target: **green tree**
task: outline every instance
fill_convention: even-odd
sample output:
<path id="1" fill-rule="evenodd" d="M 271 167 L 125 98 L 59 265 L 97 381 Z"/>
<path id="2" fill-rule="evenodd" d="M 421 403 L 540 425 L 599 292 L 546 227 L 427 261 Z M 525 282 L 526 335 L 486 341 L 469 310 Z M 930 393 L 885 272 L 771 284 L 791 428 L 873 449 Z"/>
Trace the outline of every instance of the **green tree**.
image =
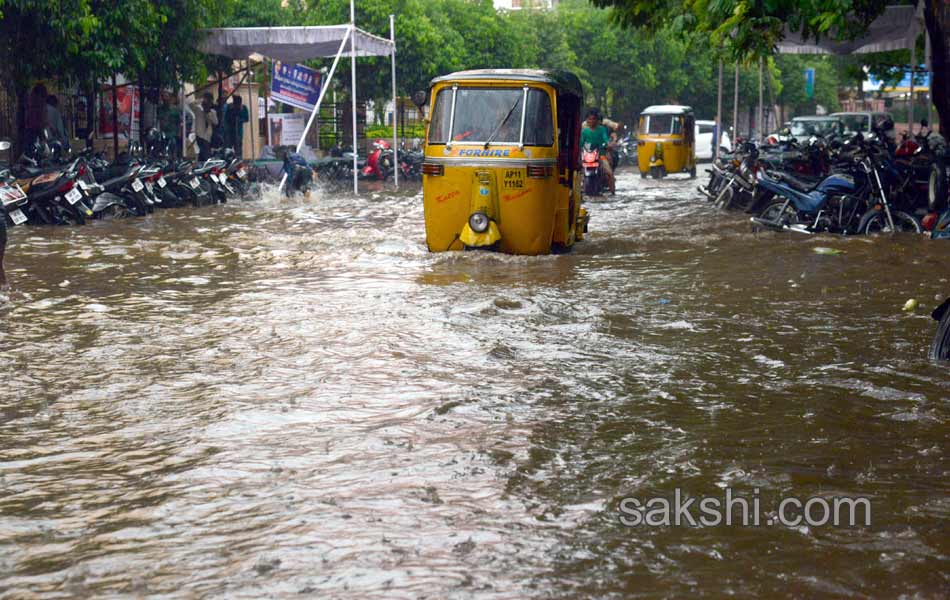
<path id="1" fill-rule="evenodd" d="M 792 31 L 800 32 L 805 39 L 852 39 L 866 32 L 871 22 L 882 13 L 890 2 L 886 0 L 816 0 L 812 2 L 788 0 L 589 0 L 596 6 L 614 8 L 614 18 L 623 25 L 657 30 L 672 22 L 674 27 L 683 31 L 697 32 L 709 36 L 710 46 L 727 48 L 735 58 L 747 60 L 754 57 L 771 55 L 784 34 L 786 26 Z M 950 123 L 950 4 L 944 0 L 916 0 L 924 5 L 925 26 L 931 38 L 934 75 L 932 85 L 933 99 L 942 123 Z"/>
<path id="2" fill-rule="evenodd" d="M 818 105 L 830 110 L 839 109 L 838 90 L 842 83 L 838 69 L 830 57 L 817 55 L 779 55 L 775 60 L 781 74 L 781 91 L 777 94 L 775 99 L 781 106 L 790 110 L 792 115 L 801 115 L 814 114 Z M 807 94 L 805 72 L 809 68 L 815 71 L 813 95 L 810 99 Z"/>
<path id="3" fill-rule="evenodd" d="M 0 0 L 0 49 L 8 59 L 0 62 L 0 77 L 5 88 L 12 91 L 17 100 L 16 116 L 17 140 L 22 143 L 25 122 L 28 91 L 33 83 L 68 71 L 73 58 L 78 52 L 80 43 L 97 25 L 88 0 Z"/>

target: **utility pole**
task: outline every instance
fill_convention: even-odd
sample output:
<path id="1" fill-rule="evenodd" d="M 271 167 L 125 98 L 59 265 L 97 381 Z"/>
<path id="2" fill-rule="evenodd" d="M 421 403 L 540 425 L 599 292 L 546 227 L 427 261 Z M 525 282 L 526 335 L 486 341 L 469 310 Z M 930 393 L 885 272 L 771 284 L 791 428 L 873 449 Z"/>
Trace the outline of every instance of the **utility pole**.
<path id="1" fill-rule="evenodd" d="M 733 115 L 733 144 L 735 144 L 735 140 L 738 135 L 739 128 L 738 127 L 738 117 L 739 95 L 739 75 L 740 67 L 738 62 L 736 62 L 735 69 L 734 94 Z"/>
<path id="2" fill-rule="evenodd" d="M 714 160 L 718 158 L 720 143 L 722 132 L 722 106 L 723 84 L 723 62 L 720 58 L 719 64 L 718 75 L 717 102 L 717 108 L 715 132 L 712 151 Z"/>

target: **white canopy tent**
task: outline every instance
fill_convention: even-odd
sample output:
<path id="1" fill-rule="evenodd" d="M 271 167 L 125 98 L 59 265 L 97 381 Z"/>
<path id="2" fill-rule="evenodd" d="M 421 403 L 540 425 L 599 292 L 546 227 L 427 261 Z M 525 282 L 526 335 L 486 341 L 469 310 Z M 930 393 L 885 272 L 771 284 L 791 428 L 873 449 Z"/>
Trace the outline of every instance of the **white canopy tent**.
<path id="1" fill-rule="evenodd" d="M 317 102 L 309 118 L 296 150 L 301 150 L 307 135 L 315 120 L 341 57 L 349 56 L 351 60 L 351 82 L 353 157 L 353 192 L 358 195 L 356 90 L 356 57 L 391 56 L 393 102 L 396 103 L 395 64 L 396 45 L 395 41 L 394 16 L 390 15 L 390 39 L 382 38 L 358 29 L 355 24 L 355 7 L 350 1 L 350 24 L 327 26 L 232 28 L 209 29 L 199 48 L 206 53 L 226 56 L 233 59 L 246 60 L 253 54 L 259 54 L 275 60 L 286 62 L 299 62 L 309 59 L 334 57 L 334 61 L 325 81 L 321 82 L 321 87 Z M 398 165 L 398 150 L 396 142 L 396 127 L 393 131 L 394 164 Z M 393 172 L 398 186 L 398 168 Z M 286 180 L 286 173 L 281 182 L 281 188 Z"/>

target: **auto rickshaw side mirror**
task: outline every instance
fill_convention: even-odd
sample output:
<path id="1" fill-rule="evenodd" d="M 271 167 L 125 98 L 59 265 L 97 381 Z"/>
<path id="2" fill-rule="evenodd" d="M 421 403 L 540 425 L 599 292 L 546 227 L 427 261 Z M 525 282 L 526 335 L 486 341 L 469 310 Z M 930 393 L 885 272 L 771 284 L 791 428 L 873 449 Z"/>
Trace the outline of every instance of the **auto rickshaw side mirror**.
<path id="1" fill-rule="evenodd" d="M 418 108 L 422 109 L 426 105 L 428 98 L 428 93 L 424 90 L 418 90 L 412 94 L 412 101 Z"/>

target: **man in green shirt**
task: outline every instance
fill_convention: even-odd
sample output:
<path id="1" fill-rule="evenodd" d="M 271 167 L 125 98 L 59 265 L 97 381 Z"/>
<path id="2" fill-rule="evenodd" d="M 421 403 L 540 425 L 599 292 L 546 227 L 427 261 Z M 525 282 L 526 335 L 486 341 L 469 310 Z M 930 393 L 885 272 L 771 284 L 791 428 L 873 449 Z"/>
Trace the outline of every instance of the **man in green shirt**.
<path id="1" fill-rule="evenodd" d="M 610 142 L 609 131 L 601 122 L 600 114 L 598 108 L 591 108 L 587 113 L 585 126 L 582 130 L 581 141 L 582 147 L 588 145 L 600 151 L 600 159 L 601 167 L 607 175 L 611 195 L 615 194 L 615 184 L 613 172 L 608 157 L 608 146 Z"/>

